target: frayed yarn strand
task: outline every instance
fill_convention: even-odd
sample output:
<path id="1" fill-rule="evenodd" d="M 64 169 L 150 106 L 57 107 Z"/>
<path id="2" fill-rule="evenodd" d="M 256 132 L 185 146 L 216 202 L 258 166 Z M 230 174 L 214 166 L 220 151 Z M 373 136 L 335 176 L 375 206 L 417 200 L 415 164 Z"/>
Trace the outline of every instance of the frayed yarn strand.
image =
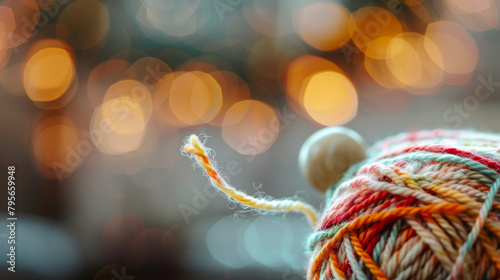
<path id="1" fill-rule="evenodd" d="M 207 149 L 196 135 L 190 135 L 187 142 L 182 149 L 191 155 L 199 166 L 203 168 L 210 179 L 212 185 L 219 189 L 232 198 L 245 205 L 256 209 L 263 210 L 285 212 L 300 212 L 304 214 L 313 229 L 316 225 L 318 215 L 316 209 L 310 205 L 301 201 L 287 199 L 281 200 L 269 200 L 252 197 L 242 192 L 237 190 L 228 184 L 221 176 L 208 156 Z"/>

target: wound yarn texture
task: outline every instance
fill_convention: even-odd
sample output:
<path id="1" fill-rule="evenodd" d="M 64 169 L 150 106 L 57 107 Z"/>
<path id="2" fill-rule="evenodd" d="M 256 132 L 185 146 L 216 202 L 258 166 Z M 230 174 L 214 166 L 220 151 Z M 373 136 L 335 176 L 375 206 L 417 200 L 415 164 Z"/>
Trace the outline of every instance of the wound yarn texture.
<path id="1" fill-rule="evenodd" d="M 344 175 L 342 179 L 328 190 L 325 209 L 308 241 L 311 256 L 308 268 L 308 279 L 500 279 L 500 197 L 497 193 L 500 186 L 500 136 L 492 134 L 464 131 L 433 130 L 402 134 L 377 143 L 369 150 L 367 159 L 351 167 Z"/>

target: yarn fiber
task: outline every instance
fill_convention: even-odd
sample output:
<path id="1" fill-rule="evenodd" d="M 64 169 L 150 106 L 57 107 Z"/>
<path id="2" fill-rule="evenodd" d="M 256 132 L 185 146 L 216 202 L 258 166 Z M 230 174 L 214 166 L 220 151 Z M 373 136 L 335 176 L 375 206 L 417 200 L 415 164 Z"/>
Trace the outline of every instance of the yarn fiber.
<path id="1" fill-rule="evenodd" d="M 464 131 L 433 130 L 402 134 L 377 143 L 369 150 L 367 159 L 351 167 L 338 182 L 327 191 L 326 209 L 319 219 L 315 231 L 307 241 L 311 254 L 308 270 L 308 279 L 500 279 L 500 197 L 497 193 L 500 185 L 500 136 L 492 134 Z"/>

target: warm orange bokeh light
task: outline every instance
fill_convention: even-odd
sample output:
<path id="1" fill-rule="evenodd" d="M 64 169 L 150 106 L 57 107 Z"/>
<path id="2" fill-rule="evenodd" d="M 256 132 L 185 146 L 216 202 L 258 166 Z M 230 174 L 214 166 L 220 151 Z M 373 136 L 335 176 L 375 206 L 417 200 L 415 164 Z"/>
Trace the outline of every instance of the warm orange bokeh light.
<path id="1" fill-rule="evenodd" d="M 210 122 L 211 125 L 222 126 L 225 114 L 230 107 L 237 102 L 243 100 L 250 98 L 250 91 L 249 87 L 241 77 L 231 72 L 227 71 L 216 71 L 209 74 L 219 83 L 221 89 L 222 97 L 223 102 L 219 112 L 216 117 L 212 120 Z"/>
<path id="2" fill-rule="evenodd" d="M 298 18 L 298 32 L 302 39 L 311 46 L 319 50 L 328 51 L 339 48 L 345 44 L 350 40 L 348 29 L 348 24 L 350 13 L 345 7 L 339 4 L 330 2 L 316 2 L 303 8 L 300 12 Z"/>
<path id="3" fill-rule="evenodd" d="M 40 19 L 40 13 L 37 2 L 36 0 L 5 0 L 0 3 L 0 7 L 3 11 L 0 14 L 0 27 L 3 23 L 5 30 L 5 34 L 7 34 L 7 38 L 4 42 L 4 47 L 9 48 L 15 48 L 25 43 L 32 34 L 36 27 Z M 7 13 L 5 9 L 9 9 L 11 11 Z"/>
<path id="4" fill-rule="evenodd" d="M 354 44 L 363 52 L 368 56 L 372 58 L 382 59 L 386 58 L 387 53 L 384 51 L 388 44 L 390 39 L 403 31 L 403 28 L 401 24 L 395 16 L 387 10 L 379 7 L 365 7 L 358 10 L 351 15 L 349 21 L 349 33 Z"/>
<path id="5" fill-rule="evenodd" d="M 36 159 L 39 164 L 39 169 L 46 177 L 56 179 L 61 179 L 70 175 L 72 171 L 79 167 L 90 150 L 89 146 L 79 145 L 81 142 L 78 136 L 78 132 L 75 127 L 72 121 L 66 117 L 60 116 L 55 116 L 43 120 L 35 126 L 32 141 L 33 152 Z"/>
<path id="6" fill-rule="evenodd" d="M 300 113 L 302 109 L 304 92 L 307 78 L 316 73 L 326 71 L 342 73 L 344 72 L 336 65 L 332 62 L 323 58 L 307 54 L 309 55 L 304 55 L 296 59 L 289 64 L 286 73 L 286 79 L 285 84 L 287 96 L 287 101 L 294 111 Z"/>
<path id="7" fill-rule="evenodd" d="M 94 67 L 90 73 L 87 84 L 87 92 L 88 98 L 91 104 L 94 108 L 100 105 L 102 102 L 106 92 L 109 86 L 119 80 L 125 72 L 129 66 L 129 63 L 123 60 L 119 59 L 111 59 Z"/>
<path id="8" fill-rule="evenodd" d="M 2 59 L 2 52 L 10 47 L 10 42 L 9 42 L 12 32 L 14 32 L 16 23 L 15 24 L 14 14 L 11 9 L 11 8 L 4 6 L 0 5 L 0 19 L 1 17 L 0 26 L 0 63 Z"/>
<path id="9" fill-rule="evenodd" d="M 160 80 L 158 82 L 153 92 L 152 91 L 153 103 L 153 107 L 155 110 L 160 109 L 158 110 L 163 110 L 163 108 L 168 107 L 167 101 L 169 96 L 170 92 L 174 79 L 175 75 L 173 71 L 170 73 L 162 76 Z"/>
<path id="10" fill-rule="evenodd" d="M 73 57 L 74 56 L 73 51 L 69 45 L 63 41 L 56 39 L 42 39 L 33 42 L 25 56 L 27 58 L 31 57 L 41 50 L 49 48 L 57 48 L 65 50 L 70 53 Z"/>
<path id="11" fill-rule="evenodd" d="M 113 124 L 112 129 L 114 131 L 121 134 L 133 134 L 144 130 L 146 126 L 147 122 L 141 103 L 135 98 L 125 96 L 121 96 L 109 100 L 103 103 L 101 108 L 102 112 L 102 117 L 108 119 Z"/>
<path id="12" fill-rule="evenodd" d="M 145 85 L 147 89 L 151 92 L 153 92 L 161 78 L 165 75 L 171 74 L 172 72 L 171 68 L 164 62 L 158 59 L 151 57 L 145 57 L 140 59 L 139 59 L 132 64 L 123 75 L 121 79 L 126 79 L 135 80 Z"/>
<path id="13" fill-rule="evenodd" d="M 430 57 L 424 45 L 425 41 L 425 37 L 421 34 L 408 32 L 404 32 L 390 39 L 385 51 L 388 56 L 384 59 L 376 59 L 365 56 L 363 67 L 373 80 L 383 87 L 389 89 L 402 89 L 413 94 L 430 94 L 435 92 L 441 87 L 444 77 L 444 73 Z"/>
<path id="14" fill-rule="evenodd" d="M 133 80 L 122 80 L 113 84 L 107 91 L 101 106 L 97 107 L 94 111 L 90 125 L 90 129 L 93 143 L 102 153 L 116 155 L 128 153 L 139 149 L 145 136 L 149 120 L 152 114 L 152 99 L 149 90 L 140 82 Z"/>
<path id="15" fill-rule="evenodd" d="M 394 37 L 390 42 L 388 46 L 388 52 L 392 55 L 388 58 L 387 63 L 389 69 L 393 76 L 398 79 L 402 83 L 411 86 L 416 85 L 422 78 L 423 73 L 423 69 L 422 62 L 417 52 L 412 45 L 403 38 L 399 37 Z"/>
<path id="16" fill-rule="evenodd" d="M 363 66 L 366 71 L 374 81 L 383 87 L 389 89 L 395 89 L 399 88 L 401 83 L 392 75 L 385 60 L 380 59 L 376 59 L 365 56 Z"/>
<path id="17" fill-rule="evenodd" d="M 197 125 L 209 122 L 217 115 L 222 105 L 222 99 L 221 88 L 215 79 L 207 73 L 199 71 L 192 71 L 183 73 L 176 77 L 171 87 L 169 98 L 170 109 L 177 118 L 188 125 Z"/>
<path id="18" fill-rule="evenodd" d="M 133 134 L 144 130 L 152 114 L 152 100 L 151 95 L 147 88 L 142 84 L 134 80 L 122 80 L 110 86 L 104 98 L 101 110 L 102 110 L 103 118 L 110 120 L 113 124 L 112 130 L 120 134 Z"/>
<path id="19" fill-rule="evenodd" d="M 279 133 L 280 124 L 279 119 L 273 109 L 268 105 L 260 101 L 252 100 L 245 100 L 236 103 L 228 110 L 224 118 L 222 129 L 222 135 L 225 142 L 240 154 L 249 155 L 255 155 L 266 151 L 275 141 Z"/>
<path id="20" fill-rule="evenodd" d="M 75 69 L 71 55 L 68 51 L 60 48 L 45 48 L 34 54 L 27 62 L 24 70 L 23 83 L 26 93 L 31 100 L 43 102 L 57 99 L 63 95 L 69 88 L 75 77 Z"/>
<path id="21" fill-rule="evenodd" d="M 462 0 L 445 0 L 444 2 L 448 10 L 455 20 L 468 29 L 474 31 L 483 31 L 498 27 L 499 23 L 499 3 L 492 0 L 478 0 L 474 1 Z"/>
<path id="22" fill-rule="evenodd" d="M 126 153 L 137 150 L 141 145 L 145 134 L 147 122 L 143 119 L 141 103 L 138 102 L 130 97 L 122 96 L 111 100 L 104 102 L 102 106 L 97 107 L 94 111 L 90 124 L 90 133 L 93 144 L 104 154 L 117 155 Z"/>
<path id="23" fill-rule="evenodd" d="M 347 77 L 337 72 L 321 72 L 311 76 L 308 80 L 304 95 L 304 106 L 309 115 L 316 121 L 322 125 L 329 126 L 343 125 L 353 119 L 357 113 L 358 101 L 356 89 Z"/>
<path id="24" fill-rule="evenodd" d="M 157 114 L 163 122 L 170 126 L 175 127 L 182 127 L 187 125 L 179 120 L 173 113 L 169 105 L 169 101 L 168 100 L 173 83 L 176 77 L 186 72 L 180 71 L 176 71 L 162 77 L 158 83 L 153 93 L 153 103 Z"/>
<path id="25" fill-rule="evenodd" d="M 37 158 L 41 163 L 50 168 L 51 163 L 59 161 L 64 160 L 67 153 L 64 149 L 64 145 L 54 145 L 58 142 L 61 143 L 70 144 L 71 146 L 75 146 L 78 140 L 75 130 L 69 126 L 65 125 L 53 125 L 40 132 L 38 136 L 34 141 L 34 151 Z"/>
<path id="26" fill-rule="evenodd" d="M 442 83 L 444 74 L 443 70 L 434 62 L 425 49 L 425 38 L 422 34 L 405 32 L 393 38 L 389 45 L 388 52 L 394 53 L 387 59 L 386 63 L 390 72 L 395 79 L 397 79 L 399 87 L 414 94 L 429 94 L 434 92 L 439 89 Z"/>
<path id="27" fill-rule="evenodd" d="M 462 27 L 455 23 L 447 21 L 439 21 L 428 25 L 425 35 L 425 48 L 434 62 L 443 70 L 448 73 L 460 75 L 470 73 L 474 70 L 478 62 L 478 51 L 474 38 Z"/>

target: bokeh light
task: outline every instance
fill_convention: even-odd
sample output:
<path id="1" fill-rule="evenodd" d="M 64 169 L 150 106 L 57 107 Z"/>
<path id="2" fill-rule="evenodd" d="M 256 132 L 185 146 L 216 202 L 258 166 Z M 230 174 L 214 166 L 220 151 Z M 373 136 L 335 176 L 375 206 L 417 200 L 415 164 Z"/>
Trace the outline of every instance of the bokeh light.
<path id="1" fill-rule="evenodd" d="M 40 14 L 36 0 L 6 0 L 0 3 L 1 12 L 0 13 L 1 17 L 0 25 L 3 25 L 5 34 L 7 35 L 4 41 L 4 47 L 9 48 L 15 48 L 25 43 L 32 34 L 40 19 Z"/>
<path id="2" fill-rule="evenodd" d="M 26 52 L 25 57 L 27 58 L 31 57 L 41 50 L 51 48 L 57 48 L 65 50 L 69 53 L 70 53 L 72 57 L 74 57 L 74 53 L 71 47 L 65 42 L 61 40 L 57 39 L 43 39 L 33 42 L 30 46 L 29 50 Z"/>
<path id="3" fill-rule="evenodd" d="M 162 122 L 166 124 L 170 127 L 183 127 L 188 125 L 177 118 L 172 111 L 169 103 L 169 99 L 170 94 L 175 78 L 185 72 L 173 72 L 162 77 L 158 83 L 153 94 L 154 103 L 156 107 L 156 112 Z"/>
<path id="4" fill-rule="evenodd" d="M 425 35 L 425 48 L 434 62 L 442 69 L 446 72 L 452 74 L 464 74 L 471 73 L 475 68 L 478 62 L 478 50 L 475 42 L 471 35 L 462 27 L 456 23 L 445 21 L 438 21 L 428 25 Z"/>
<path id="5" fill-rule="evenodd" d="M 106 92 L 109 87 L 120 79 L 128 68 L 129 64 L 128 62 L 120 59 L 111 59 L 94 67 L 90 73 L 88 78 L 87 87 L 87 94 L 90 104 L 95 108 L 101 104 L 104 98 Z"/>
<path id="6" fill-rule="evenodd" d="M 272 108 L 268 105 L 262 102 L 254 100 L 244 100 L 234 104 L 226 113 L 224 117 L 222 129 L 222 135 L 225 142 L 235 150 L 241 154 L 246 155 L 254 155 L 265 152 L 275 141 L 279 132 L 280 122 L 278 117 Z"/>
<path id="7" fill-rule="evenodd" d="M 14 14 L 11 8 L 7 7 L 9 6 L 0 5 L 0 15 L 2 19 L 2 21 L 0 21 L 0 46 L 1 48 L 8 47 L 7 43 L 10 38 L 9 37 L 12 32 L 14 32 L 16 23 L 15 22 Z"/>
<path id="8" fill-rule="evenodd" d="M 102 106 L 104 117 L 107 118 L 113 122 L 113 130 L 125 134 L 130 121 L 135 124 L 139 122 L 141 123 L 139 131 L 144 129 L 152 114 L 152 99 L 151 94 L 147 88 L 143 84 L 133 80 L 122 80 L 115 83 L 109 87 L 104 97 Z M 135 133 L 138 129 L 132 129 Z"/>
<path id="9" fill-rule="evenodd" d="M 319 72 L 327 71 L 343 73 L 340 67 L 328 60 L 317 56 L 307 54 L 299 57 L 292 61 L 288 66 L 286 72 L 285 85 L 287 101 L 289 105 L 297 114 L 302 114 L 303 110 L 303 100 L 305 89 L 307 79 L 312 75 Z"/>
<path id="10" fill-rule="evenodd" d="M 137 99 L 126 96 L 120 96 L 104 102 L 101 108 L 102 112 L 102 117 L 111 123 L 110 128 L 115 132 L 122 134 L 133 134 L 144 130 L 147 123 L 145 113 L 141 104 Z"/>
<path id="11" fill-rule="evenodd" d="M 402 83 L 410 86 L 418 84 L 422 78 L 423 74 L 423 69 L 422 62 L 417 52 L 412 45 L 403 38 L 395 37 L 390 42 L 388 48 L 388 52 L 393 54 L 387 60 L 388 68 L 392 74 Z"/>
<path id="12" fill-rule="evenodd" d="M 29 59 L 26 64 L 23 77 L 23 81 L 24 87 L 29 98 L 34 101 L 51 101 L 59 98 L 68 90 L 75 77 L 75 70 L 71 54 L 65 50 L 60 48 L 47 48 L 39 51 L 31 57 Z"/>
<path id="13" fill-rule="evenodd" d="M 0 20 L 0 71 L 5 66 L 10 57 L 11 52 L 10 43 L 11 38 L 10 38 L 13 33 L 15 29 L 15 23 L 14 14 L 10 8 L 6 6 L 0 5 L 0 18 L 3 20 Z"/>
<path id="14" fill-rule="evenodd" d="M 33 133 L 32 147 L 34 156 L 38 164 L 39 170 L 45 177 L 56 179 L 62 179 L 68 177 L 73 171 L 81 166 L 91 149 L 88 142 L 81 139 L 72 120 L 64 116 L 51 116 L 47 117 L 43 114 L 39 116 L 40 121 L 35 125 Z"/>
<path id="15" fill-rule="evenodd" d="M 196 125 L 210 122 L 218 113 L 222 105 L 222 96 L 220 87 L 215 79 L 207 73 L 198 71 L 180 73 L 172 83 L 169 99 L 170 108 L 175 116 L 180 120 L 189 125 Z"/>
<path id="16" fill-rule="evenodd" d="M 310 116 L 319 123 L 326 126 L 333 126 L 342 125 L 350 121 L 357 114 L 358 99 L 356 89 L 347 77 L 337 72 L 332 72 L 326 71 L 315 74 L 308 79 L 304 94 L 304 106 Z"/>
<path id="17" fill-rule="evenodd" d="M 371 78 L 381 86 L 388 89 L 395 89 L 399 88 L 401 84 L 391 73 L 389 69 L 385 59 L 376 59 L 365 56 L 362 66 L 371 77 Z"/>
<path id="18" fill-rule="evenodd" d="M 386 54 L 383 50 L 387 45 L 391 37 L 394 37 L 403 31 L 402 25 L 394 15 L 384 8 L 370 6 L 359 9 L 350 16 L 348 27 L 351 38 L 357 48 L 368 56 L 372 58 L 382 59 L 386 57 Z M 378 46 L 369 48 L 372 43 Z"/>
<path id="19" fill-rule="evenodd" d="M 474 31 L 485 31 L 499 26 L 499 5 L 498 1 L 490 0 L 464 1 L 465 0 L 443 0 L 449 12 L 454 19 L 468 29 Z"/>
<path id="20" fill-rule="evenodd" d="M 413 94 L 422 95 L 433 93 L 440 89 L 445 79 L 445 72 L 437 65 L 436 60 L 442 61 L 439 56 L 435 55 L 433 59 L 427 50 L 427 46 L 434 47 L 434 42 L 427 40 L 424 35 L 413 32 L 403 32 L 393 37 L 388 41 L 387 48 L 383 49 L 386 54 L 385 59 L 377 59 L 365 56 L 363 65 L 362 66 L 375 82 L 381 86 L 388 89 L 401 89 Z"/>
<path id="21" fill-rule="evenodd" d="M 214 71 L 209 74 L 216 80 L 219 85 L 221 89 L 222 97 L 223 102 L 219 112 L 214 119 L 213 118 L 210 122 L 211 125 L 222 126 L 224 117 L 228 109 L 234 104 L 239 101 L 249 99 L 250 97 L 250 88 L 241 77 L 236 74 L 232 72 L 226 71 Z"/>
<path id="22" fill-rule="evenodd" d="M 147 130 L 147 126 L 152 114 L 152 100 L 151 95 L 147 88 L 142 84 L 134 80 L 122 80 L 110 86 L 105 96 L 102 104 L 94 110 L 90 126 L 90 135 L 95 146 L 103 153 L 115 155 L 128 153 L 137 150 L 141 145 Z"/>
<path id="23" fill-rule="evenodd" d="M 172 72 L 171 68 L 167 64 L 160 60 L 155 58 L 150 57 L 146 57 L 137 60 L 131 65 L 123 75 L 121 79 L 126 79 L 135 80 L 143 84 L 150 92 L 154 91 L 158 83 L 163 76 L 171 74 Z"/>
<path id="24" fill-rule="evenodd" d="M 418 33 L 405 32 L 393 38 L 390 43 L 388 52 L 394 53 L 387 59 L 387 63 L 390 74 L 398 80 L 399 87 L 413 94 L 431 94 L 438 90 L 442 85 L 444 74 L 443 70 L 433 61 L 425 47 L 425 37 Z"/>
<path id="25" fill-rule="evenodd" d="M 350 13 L 344 6 L 336 3 L 319 1 L 308 5 L 301 10 L 298 17 L 298 31 L 302 39 L 311 46 L 319 50 L 328 51 L 339 48 L 345 44 L 350 40 L 348 29 L 348 24 Z"/>

